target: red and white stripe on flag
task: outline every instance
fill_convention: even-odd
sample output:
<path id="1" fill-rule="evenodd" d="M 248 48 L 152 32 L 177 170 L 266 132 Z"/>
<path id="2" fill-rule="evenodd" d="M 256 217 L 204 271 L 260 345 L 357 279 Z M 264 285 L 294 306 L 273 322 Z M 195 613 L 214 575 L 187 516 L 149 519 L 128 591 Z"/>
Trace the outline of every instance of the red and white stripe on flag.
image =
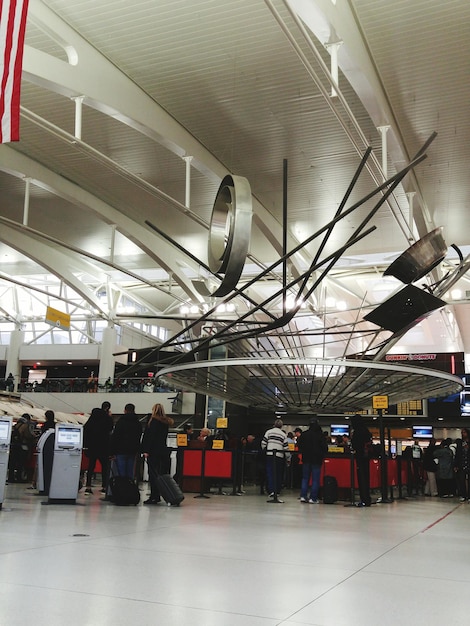
<path id="1" fill-rule="evenodd" d="M 0 77 L 1 81 L 0 90 L 0 143 L 19 141 L 20 96 L 22 67 L 28 0 L 0 0 Z"/>

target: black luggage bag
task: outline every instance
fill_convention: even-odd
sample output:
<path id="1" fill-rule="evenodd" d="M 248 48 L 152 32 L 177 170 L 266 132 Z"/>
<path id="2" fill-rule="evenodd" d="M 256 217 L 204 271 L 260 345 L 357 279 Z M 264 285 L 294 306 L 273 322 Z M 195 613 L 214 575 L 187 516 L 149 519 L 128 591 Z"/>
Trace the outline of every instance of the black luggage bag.
<path id="1" fill-rule="evenodd" d="M 323 481 L 323 504 L 334 504 L 338 499 L 338 486 L 336 478 L 332 476 L 325 475 Z"/>
<path id="2" fill-rule="evenodd" d="M 175 506 L 179 506 L 184 499 L 184 495 L 181 489 L 172 476 L 168 474 L 158 474 L 149 462 L 147 462 L 149 472 L 156 481 L 158 490 L 161 496 L 166 501 L 168 505 Z"/>
<path id="3" fill-rule="evenodd" d="M 175 506 L 179 506 L 184 499 L 184 495 L 179 486 L 173 478 L 173 477 L 168 474 L 163 474 L 156 477 L 158 489 L 161 495 L 168 505 Z"/>
<path id="4" fill-rule="evenodd" d="M 140 492 L 137 483 L 128 477 L 117 475 L 115 462 L 113 461 L 110 465 L 110 471 L 109 488 L 110 494 L 108 499 L 112 502 L 119 506 L 132 505 L 137 505 L 140 501 Z"/>

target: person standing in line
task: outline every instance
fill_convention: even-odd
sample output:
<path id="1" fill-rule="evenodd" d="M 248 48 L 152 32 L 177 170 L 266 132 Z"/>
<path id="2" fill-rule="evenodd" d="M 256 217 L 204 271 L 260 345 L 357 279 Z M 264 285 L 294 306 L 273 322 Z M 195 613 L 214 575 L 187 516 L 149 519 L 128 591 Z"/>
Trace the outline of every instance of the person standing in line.
<path id="1" fill-rule="evenodd" d="M 97 459 L 101 464 L 101 477 L 102 487 L 101 492 L 106 493 L 107 484 L 109 469 L 109 441 L 113 426 L 113 422 L 110 403 L 106 401 L 102 403 L 101 408 L 94 408 L 83 429 L 85 454 L 89 459 L 86 484 L 85 495 L 92 495 L 92 479 Z"/>
<path id="2" fill-rule="evenodd" d="M 437 471 L 436 476 L 439 496 L 443 498 L 454 497 L 455 489 L 454 456 L 451 448 L 452 440 L 450 437 L 441 442 L 440 446 L 434 451 L 434 458 L 438 459 Z"/>
<path id="3" fill-rule="evenodd" d="M 461 439 L 457 440 L 455 459 L 455 467 L 460 502 L 470 501 L 469 477 L 470 467 L 470 441 L 469 430 L 466 428 L 461 428 Z"/>
<path id="4" fill-rule="evenodd" d="M 310 420 L 309 429 L 302 433 L 297 442 L 299 452 L 302 456 L 302 477 L 300 499 L 301 503 L 319 503 L 318 496 L 320 485 L 320 481 L 321 467 L 327 451 L 327 445 L 317 418 L 313 416 Z M 310 478 L 311 480 L 310 499 L 307 495 Z"/>
<path id="5" fill-rule="evenodd" d="M 351 439 L 351 446 L 355 456 L 356 467 L 360 498 L 360 502 L 356 505 L 359 507 L 367 507 L 371 506 L 370 486 L 370 479 L 369 454 L 368 450 L 372 442 L 372 436 L 370 432 L 363 422 L 361 414 L 354 414 L 351 419 L 353 429 L 353 433 Z"/>
<path id="6" fill-rule="evenodd" d="M 283 424 L 282 419 L 276 419 L 273 427 L 265 432 L 261 442 L 261 448 L 266 451 L 266 461 L 267 485 L 270 498 L 273 498 L 279 494 L 281 490 L 285 464 L 290 461 L 291 456 L 289 452 L 287 434 L 282 430 Z"/>
<path id="7" fill-rule="evenodd" d="M 138 417 L 135 412 L 135 405 L 131 403 L 125 404 L 124 413 L 116 423 L 110 438 L 110 453 L 111 457 L 115 462 L 118 475 L 133 480 L 135 472 L 136 458 L 140 450 L 140 445 L 142 433 L 142 428 Z"/>
<path id="8" fill-rule="evenodd" d="M 45 413 L 45 421 L 41 428 L 41 434 L 45 432 L 50 429 L 55 429 L 55 415 L 53 411 L 51 410 L 46 410 Z"/>
<path id="9" fill-rule="evenodd" d="M 418 495 L 422 485 L 421 474 L 422 476 L 422 450 L 417 439 L 415 440 L 410 448 L 408 456 L 408 473 L 407 492 L 409 496 Z"/>
<path id="10" fill-rule="evenodd" d="M 13 427 L 11 436 L 10 451 L 8 462 L 8 482 L 25 482 L 28 478 L 28 465 L 36 440 L 34 423 L 28 413 L 24 413 Z"/>
<path id="11" fill-rule="evenodd" d="M 432 438 L 423 453 L 423 469 L 425 470 L 426 474 L 425 495 L 433 497 L 437 496 L 438 492 L 436 479 L 437 465 L 433 455 L 436 448 L 436 440 Z"/>
<path id="12" fill-rule="evenodd" d="M 157 480 L 157 476 L 163 474 L 168 474 L 170 470 L 170 450 L 167 446 L 167 440 L 169 428 L 173 426 L 174 420 L 170 417 L 166 415 L 164 408 L 161 404 L 155 404 L 152 408 L 152 412 L 149 418 L 142 440 L 141 449 L 149 465 L 150 496 L 143 504 L 158 504 L 161 500 L 161 496 L 158 487 Z"/>

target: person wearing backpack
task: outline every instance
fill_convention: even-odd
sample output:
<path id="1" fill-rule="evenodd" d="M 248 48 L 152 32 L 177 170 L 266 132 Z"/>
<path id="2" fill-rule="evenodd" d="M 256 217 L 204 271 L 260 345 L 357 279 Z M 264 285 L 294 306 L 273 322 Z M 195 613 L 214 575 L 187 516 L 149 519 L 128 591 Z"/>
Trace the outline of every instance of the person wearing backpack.
<path id="1" fill-rule="evenodd" d="M 27 464 L 36 441 L 35 429 L 30 414 L 24 413 L 18 420 L 12 430 L 8 471 L 8 482 L 26 482 Z"/>
<path id="2" fill-rule="evenodd" d="M 140 451 L 140 445 L 142 433 L 142 428 L 138 417 L 135 412 L 135 405 L 131 403 L 125 404 L 124 413 L 116 423 L 110 439 L 110 456 L 115 462 L 118 475 L 133 480 L 135 473 L 136 458 Z"/>

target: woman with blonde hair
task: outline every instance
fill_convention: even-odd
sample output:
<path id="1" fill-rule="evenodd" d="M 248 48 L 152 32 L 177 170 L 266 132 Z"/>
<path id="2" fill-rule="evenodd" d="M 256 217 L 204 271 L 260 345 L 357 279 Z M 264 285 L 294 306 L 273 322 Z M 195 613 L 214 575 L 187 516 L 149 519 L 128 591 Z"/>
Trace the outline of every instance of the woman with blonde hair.
<path id="1" fill-rule="evenodd" d="M 149 467 L 149 476 L 151 491 L 149 499 L 143 502 L 146 504 L 158 504 L 161 498 L 156 479 L 158 475 L 168 474 L 170 467 L 170 450 L 167 446 L 168 429 L 174 424 L 174 420 L 170 417 L 166 415 L 164 408 L 161 404 L 155 404 L 152 408 L 152 412 L 150 416 L 144 432 L 142 443 L 142 451 L 147 460 Z"/>

